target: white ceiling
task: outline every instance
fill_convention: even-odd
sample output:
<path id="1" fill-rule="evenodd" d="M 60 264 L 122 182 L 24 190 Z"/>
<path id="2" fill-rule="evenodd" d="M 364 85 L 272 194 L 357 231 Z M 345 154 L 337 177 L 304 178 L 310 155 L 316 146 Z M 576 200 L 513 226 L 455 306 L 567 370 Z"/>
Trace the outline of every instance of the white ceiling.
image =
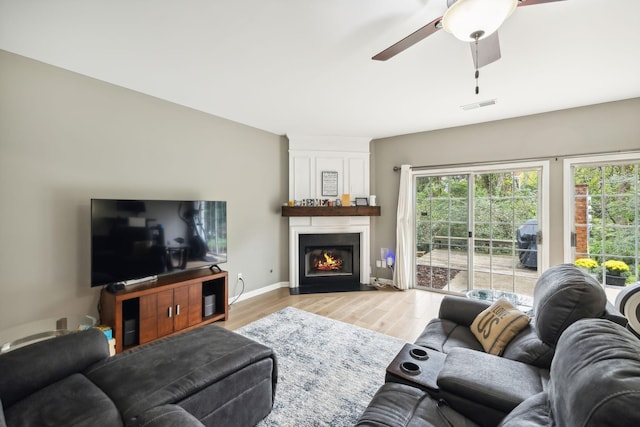
<path id="1" fill-rule="evenodd" d="M 636 97 L 640 97 L 640 52 L 638 41 L 638 20 L 640 8 L 639 0 L 570 0 L 518 8 L 499 30 L 502 59 L 480 70 L 480 95 L 474 95 L 475 80 L 469 45 L 442 30 L 386 62 L 371 61 L 370 57 L 439 16 L 447 9 L 445 0 L 0 0 L 0 48 L 72 71 L 277 134 L 331 135 L 377 138 L 470 124 Z M 463 112 L 462 105 L 496 98 L 496 105 Z"/>

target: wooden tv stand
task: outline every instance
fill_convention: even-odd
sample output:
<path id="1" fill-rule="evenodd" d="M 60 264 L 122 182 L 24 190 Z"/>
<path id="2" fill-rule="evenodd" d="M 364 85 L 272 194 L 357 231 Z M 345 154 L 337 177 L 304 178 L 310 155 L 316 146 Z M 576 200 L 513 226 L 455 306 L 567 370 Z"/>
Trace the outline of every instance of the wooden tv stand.
<path id="1" fill-rule="evenodd" d="M 215 271 L 205 268 L 203 269 L 159 277 L 156 281 L 131 285 L 114 293 L 103 288 L 101 292 L 100 305 L 101 323 L 111 326 L 116 342 L 116 353 L 167 336 L 187 331 L 216 321 L 228 319 L 228 273 L 224 271 Z M 204 316 L 204 297 L 213 295 L 214 302 L 212 315 Z"/>

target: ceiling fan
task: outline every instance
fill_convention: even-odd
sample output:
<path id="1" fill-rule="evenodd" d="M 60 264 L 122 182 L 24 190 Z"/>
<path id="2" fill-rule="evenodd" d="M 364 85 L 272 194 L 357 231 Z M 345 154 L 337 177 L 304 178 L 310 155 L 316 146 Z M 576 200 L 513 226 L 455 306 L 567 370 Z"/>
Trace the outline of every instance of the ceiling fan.
<path id="1" fill-rule="evenodd" d="M 435 19 L 403 39 L 372 57 L 373 60 L 386 61 L 424 39 L 442 28 L 461 40 L 471 42 L 472 54 L 477 76 L 477 69 L 500 59 L 500 48 L 497 30 L 504 21 L 512 14 L 516 7 L 559 1 L 564 0 L 447 0 L 447 9 L 442 16 Z"/>

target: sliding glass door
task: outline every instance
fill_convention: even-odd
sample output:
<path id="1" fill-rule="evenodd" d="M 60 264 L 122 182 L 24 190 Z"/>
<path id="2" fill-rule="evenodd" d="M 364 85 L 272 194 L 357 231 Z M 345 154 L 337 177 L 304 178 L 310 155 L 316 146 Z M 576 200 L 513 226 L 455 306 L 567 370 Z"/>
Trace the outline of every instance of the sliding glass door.
<path id="1" fill-rule="evenodd" d="M 539 170 L 512 170 L 475 174 L 473 197 L 474 201 L 473 242 L 473 282 L 469 285 L 474 288 L 485 288 L 531 295 L 538 275 L 538 267 L 542 249 L 539 245 L 540 234 L 538 227 L 540 215 Z"/>
<path id="2" fill-rule="evenodd" d="M 463 170 L 458 173 L 415 173 L 415 225 L 416 259 L 415 266 L 417 287 L 463 292 L 473 289 L 492 289 L 531 295 L 538 273 L 544 249 L 541 239 L 542 222 L 542 164 L 534 164 L 521 167 L 499 168 L 495 166 Z"/>
<path id="3" fill-rule="evenodd" d="M 469 233 L 469 175 L 440 175 L 438 176 L 420 176 L 416 178 L 415 212 L 416 224 L 416 283 L 418 287 L 449 290 L 453 287 L 466 290 L 468 281 L 469 259 L 468 251 Z"/>

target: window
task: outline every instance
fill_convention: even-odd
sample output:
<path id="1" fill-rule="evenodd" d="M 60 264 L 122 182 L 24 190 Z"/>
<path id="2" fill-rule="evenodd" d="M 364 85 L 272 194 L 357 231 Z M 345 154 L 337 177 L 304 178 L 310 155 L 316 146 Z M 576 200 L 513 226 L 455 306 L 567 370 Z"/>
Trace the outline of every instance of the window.
<path id="1" fill-rule="evenodd" d="M 579 259 L 588 260 L 579 262 L 604 285 L 610 287 L 621 286 L 639 280 L 640 252 L 640 154 L 630 154 L 589 157 L 565 160 L 565 193 L 570 195 L 565 201 L 565 262 L 574 262 Z"/>

